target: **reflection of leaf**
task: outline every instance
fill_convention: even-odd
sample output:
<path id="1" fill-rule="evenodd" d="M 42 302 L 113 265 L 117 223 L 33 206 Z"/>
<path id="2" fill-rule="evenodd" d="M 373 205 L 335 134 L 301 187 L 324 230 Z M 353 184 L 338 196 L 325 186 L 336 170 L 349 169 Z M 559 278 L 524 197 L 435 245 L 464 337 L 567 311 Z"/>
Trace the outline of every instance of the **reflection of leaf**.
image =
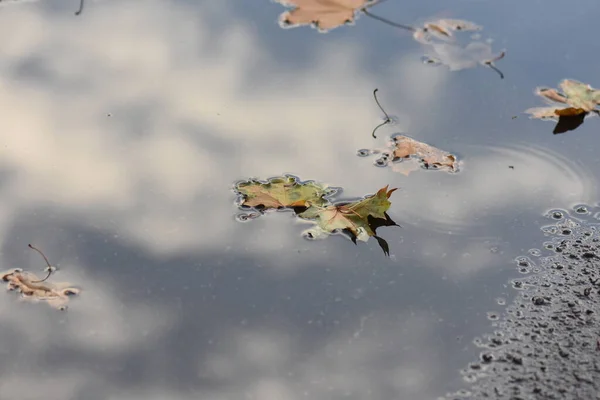
<path id="1" fill-rule="evenodd" d="M 451 172 L 458 172 L 458 161 L 455 155 L 449 153 L 424 143 L 403 135 L 394 135 L 387 148 L 381 152 L 381 157 L 376 161 L 376 165 L 381 166 L 391 166 L 396 171 L 408 175 L 412 172 L 419 169 L 419 165 L 426 169 L 444 169 Z M 373 154 L 377 152 L 372 151 Z"/>
<path id="2" fill-rule="evenodd" d="M 559 86 L 562 93 L 556 89 L 548 88 L 537 88 L 534 93 L 540 97 L 551 106 L 543 107 L 531 108 L 525 111 L 531 118 L 558 121 L 553 133 L 555 134 L 562 133 L 573 130 L 580 126 L 584 121 L 586 117 L 593 113 L 598 114 L 600 111 L 596 108 L 600 103 L 600 91 L 593 88 L 589 85 L 573 80 L 566 79 L 560 82 Z"/>
<path id="3" fill-rule="evenodd" d="M 580 113 L 580 114 L 561 116 L 559 118 L 557 124 L 553 130 L 553 134 L 559 134 L 574 130 L 582 124 L 583 124 L 586 114 L 587 113 Z"/>
<path id="4" fill-rule="evenodd" d="M 12 269 L 1 274 L 0 279 L 7 283 L 8 289 L 18 291 L 24 300 L 35 302 L 44 301 L 53 307 L 62 310 L 66 309 L 70 297 L 79 293 L 79 289 L 71 287 L 66 283 L 57 283 L 43 282 L 34 274 L 30 272 L 25 272 L 20 269 Z"/>
<path id="5" fill-rule="evenodd" d="M 420 43 L 425 46 L 426 54 L 424 58 L 424 63 L 435 65 L 443 64 L 453 71 L 474 67 L 481 65 L 489 67 L 498 73 L 502 79 L 504 75 L 495 67 L 494 62 L 500 60 L 505 56 L 505 52 L 493 53 L 490 44 L 480 41 L 471 41 L 465 45 L 460 44 L 456 40 L 453 32 L 460 31 L 480 31 L 482 27 L 469 21 L 445 19 L 440 20 L 432 21 L 425 23 L 423 28 L 416 29 L 413 33 L 413 38 Z"/>
<path id="6" fill-rule="evenodd" d="M 240 205 L 262 209 L 295 208 L 307 208 L 308 204 L 321 205 L 329 203 L 325 198 L 328 190 L 323 186 L 314 182 L 308 182 L 300 183 L 295 177 L 289 176 L 270 178 L 268 182 L 263 182 L 252 180 L 238 183 L 234 189 L 244 197 Z"/>
<path id="7" fill-rule="evenodd" d="M 376 194 L 355 202 L 334 204 L 322 207 L 320 206 L 313 206 L 298 215 L 301 218 L 314 221 L 321 230 L 327 233 L 333 233 L 337 231 L 342 231 L 349 235 L 354 243 L 358 240 L 366 241 L 370 237 L 375 237 L 385 254 L 389 256 L 389 247 L 386 241 L 376 235 L 376 229 L 381 226 L 396 226 L 397 224 L 386 213 L 391 204 L 389 198 L 396 189 L 390 189 L 386 186 L 378 191 Z"/>
<path id="8" fill-rule="evenodd" d="M 319 31 L 324 32 L 337 27 L 346 23 L 351 23 L 354 21 L 356 12 L 372 3 L 372 0 L 275 0 L 285 6 L 293 7 L 293 9 L 284 13 L 280 17 L 280 24 L 285 27 L 290 27 L 313 24 Z"/>

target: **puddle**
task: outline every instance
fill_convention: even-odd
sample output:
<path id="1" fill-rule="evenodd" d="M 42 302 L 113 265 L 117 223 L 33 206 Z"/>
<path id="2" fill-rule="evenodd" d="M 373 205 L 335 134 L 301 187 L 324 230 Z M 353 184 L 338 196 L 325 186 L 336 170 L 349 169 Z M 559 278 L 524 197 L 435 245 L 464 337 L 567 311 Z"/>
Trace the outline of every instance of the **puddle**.
<path id="1" fill-rule="evenodd" d="M 0 393 L 9 398 L 256 398 L 433 399 L 469 386 L 462 396 L 479 392 L 465 383 L 459 369 L 467 368 L 470 383 L 494 362 L 498 348 L 477 348 L 472 342 L 487 343 L 486 332 L 501 331 L 506 307 L 518 299 L 537 309 L 556 306 L 537 292 L 548 254 L 563 257 L 573 249 L 563 247 L 600 216 L 597 118 L 566 134 L 552 135 L 553 124 L 529 118 L 523 111 L 540 104 L 534 88 L 572 78 L 598 88 L 593 27 L 599 4 L 585 0 L 567 14 L 559 7 L 540 8 L 514 2 L 424 1 L 408 6 L 399 2 L 382 2 L 368 11 L 409 27 L 424 27 L 424 22 L 461 19 L 485 28 L 477 32 L 450 32 L 461 46 L 435 38 L 436 45 L 414 41 L 413 32 L 360 14 L 354 25 L 342 25 L 323 35 L 311 28 L 280 29 L 278 18 L 287 8 L 276 2 L 211 1 L 88 1 L 81 15 L 73 16 L 80 2 L 0 1 L 0 33 L 5 39 L 0 67 L 0 139 L 0 225 L 2 270 L 21 268 L 43 278 L 43 263 L 26 246 L 33 242 L 59 267 L 51 282 L 71 282 L 82 291 L 63 313 L 41 304 L 20 303 L 15 292 L 0 296 L 0 371 Z M 387 214 L 403 228 L 382 225 L 376 232 L 389 245 L 389 258 L 373 235 L 356 245 L 340 236 L 308 241 L 300 233 L 318 223 L 301 221 L 293 210 L 269 213 L 237 207 L 231 184 L 252 177 L 259 179 L 288 174 L 345 189 L 326 204 L 347 217 L 357 210 L 336 203 L 357 201 L 386 187 L 394 190 Z M 419 169 L 407 175 L 371 165 L 378 155 L 357 156 L 357 149 L 379 149 L 397 132 L 457 157 L 457 173 Z M 457 53 L 467 60 L 448 59 L 448 67 L 433 68 L 420 62 L 425 52 L 438 57 Z M 506 48 L 506 56 L 493 62 L 505 79 L 483 64 Z M 551 269 L 561 277 L 568 264 Z M 493 334 L 502 344 L 510 335 Z M 529 308 L 513 313 L 525 319 Z"/>

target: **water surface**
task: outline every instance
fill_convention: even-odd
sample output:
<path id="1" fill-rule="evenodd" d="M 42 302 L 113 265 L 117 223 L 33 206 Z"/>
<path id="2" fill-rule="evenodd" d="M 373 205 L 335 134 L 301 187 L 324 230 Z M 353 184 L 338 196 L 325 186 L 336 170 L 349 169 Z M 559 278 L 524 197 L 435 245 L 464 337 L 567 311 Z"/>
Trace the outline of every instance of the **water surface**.
<path id="1" fill-rule="evenodd" d="M 361 16 L 355 25 L 323 34 L 307 27 L 283 30 L 276 22 L 284 7 L 268 1 L 91 1 L 81 16 L 73 17 L 77 3 L 49 1 L 0 4 L 0 33 L 3 40 L 0 63 L 0 194 L 1 269 L 18 267 L 41 272 L 44 264 L 26 245 L 34 242 L 59 268 L 55 279 L 77 284 L 84 290 L 63 314 L 41 304 L 22 304 L 9 294 L 0 297 L 0 394 L 9 399 L 302 399 L 433 399 L 464 386 L 459 370 L 479 355 L 472 339 L 492 329 L 487 313 L 504 311 L 496 299 L 515 296 L 509 281 L 519 275 L 516 258 L 542 245 L 548 209 L 598 204 L 598 119 L 591 119 L 571 133 L 552 135 L 552 123 L 528 119 L 523 110 L 540 104 L 532 92 L 537 85 L 555 87 L 562 78 L 574 78 L 598 87 L 596 42 L 591 30 L 600 5 L 587 0 L 565 13 L 562 4 L 450 0 L 413 4 L 389 1 L 372 10 L 402 23 L 417 24 L 436 16 L 467 19 L 482 25 L 495 50 L 507 49 L 507 57 L 497 62 L 506 79 L 483 67 L 454 71 L 421 63 L 422 49 L 409 34 Z M 232 183 L 251 177 L 263 179 L 286 173 L 344 188 L 347 199 L 374 193 L 386 184 L 396 188 L 389 213 L 403 228 L 380 228 L 392 251 L 386 258 L 374 240 L 356 245 L 340 236 L 307 242 L 291 213 L 273 213 L 246 223 L 237 222 Z M 462 161 L 460 172 L 418 171 L 406 176 L 373 166 L 373 159 L 356 157 L 356 149 L 380 147 L 398 131 L 457 155 Z M 369 136 L 382 117 L 371 96 L 375 87 L 387 112 L 397 117 L 397 124 L 378 129 L 378 140 Z"/>

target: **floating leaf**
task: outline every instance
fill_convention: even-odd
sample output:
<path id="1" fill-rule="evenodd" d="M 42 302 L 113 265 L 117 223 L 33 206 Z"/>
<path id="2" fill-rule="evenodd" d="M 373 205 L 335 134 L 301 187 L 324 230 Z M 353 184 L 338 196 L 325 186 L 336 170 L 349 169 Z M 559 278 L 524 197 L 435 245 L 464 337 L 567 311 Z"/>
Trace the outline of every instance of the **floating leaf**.
<path id="1" fill-rule="evenodd" d="M 550 88 L 536 88 L 534 93 L 542 98 L 547 103 L 551 105 L 548 107 L 543 107 L 531 108 L 525 111 L 531 118 L 538 119 L 552 120 L 558 122 L 552 133 L 557 134 L 573 130 L 580 126 L 591 113 L 599 114 L 600 112 L 597 108 L 600 103 L 600 90 L 597 90 L 588 85 L 575 80 L 566 79 L 560 82 L 559 86 L 562 93 L 556 89 Z"/>
<path id="2" fill-rule="evenodd" d="M 67 283 L 55 283 L 45 282 L 31 272 L 26 272 L 20 269 L 13 269 L 0 274 L 2 281 L 7 282 L 7 289 L 19 292 L 24 300 L 35 302 L 44 301 L 53 307 L 62 310 L 66 309 L 71 296 L 79 294 L 80 290 L 71 286 Z"/>
<path id="3" fill-rule="evenodd" d="M 600 98 L 600 91 L 593 88 L 589 85 L 573 80 L 567 80 L 569 79 L 561 81 L 560 86 L 566 98 L 567 105 L 568 104 L 575 108 L 580 108 L 587 112 L 593 111 L 600 102 L 598 101 Z"/>
<path id="4" fill-rule="evenodd" d="M 254 180 L 238 183 L 235 188 L 238 194 L 242 196 L 242 200 L 238 205 L 242 207 L 253 207 L 259 210 L 271 208 L 291 208 L 301 220 L 315 222 L 317 230 L 311 237 L 326 236 L 339 231 L 344 232 L 356 244 L 357 239 L 365 241 L 370 237 L 374 237 L 382 248 L 385 254 L 389 256 L 389 246 L 386 241 L 376 235 L 376 228 L 383 226 L 393 226 L 397 225 L 386 213 L 391 204 L 389 198 L 395 189 L 388 190 L 387 186 L 379 190 L 376 194 L 354 202 L 344 202 L 332 203 L 329 198 L 336 189 L 329 188 L 312 181 L 300 182 L 297 178 L 290 176 L 269 179 L 266 183 Z M 245 222 L 255 218 L 249 214 L 238 215 L 238 220 Z"/>
<path id="5" fill-rule="evenodd" d="M 406 136 L 397 134 L 393 136 L 385 149 L 380 151 L 374 150 L 369 153 L 374 154 L 381 153 L 380 158 L 376 160 L 375 164 L 382 167 L 387 166 L 391 166 L 395 170 L 406 175 L 421 168 L 428 169 L 444 169 L 450 172 L 454 172 L 458 171 L 458 161 L 455 155 L 452 154 Z"/>
<path id="6" fill-rule="evenodd" d="M 293 9 L 280 15 L 280 23 L 282 27 L 293 27 L 305 25 L 313 25 L 321 32 L 325 32 L 329 30 L 345 24 L 354 22 L 356 14 L 359 10 L 375 2 L 371 0 L 275 0 L 284 6 L 291 7 Z"/>
<path id="7" fill-rule="evenodd" d="M 254 208 L 262 210 L 267 209 L 295 208 L 306 209 L 310 204 L 317 205 L 323 205 L 329 203 L 326 197 L 330 190 L 324 186 L 311 181 L 305 182 L 299 182 L 295 177 L 287 175 L 287 176 L 272 178 L 265 182 L 253 180 L 238 183 L 235 187 L 235 191 L 243 197 L 240 205 Z"/>
<path id="8" fill-rule="evenodd" d="M 342 203 L 332 204 L 324 207 L 314 206 L 297 215 L 303 219 L 314 221 L 323 232 L 330 234 L 341 231 L 349 235 L 350 239 L 356 244 L 356 240 L 367 241 L 369 237 L 375 237 L 385 254 L 389 256 L 389 246 L 385 240 L 376 235 L 376 229 L 381 226 L 398 226 L 389 216 L 387 212 L 391 204 L 389 198 L 396 188 L 388 190 L 388 185 L 378 191 L 375 195 L 369 196 L 361 200 L 349 203 Z"/>
<path id="9" fill-rule="evenodd" d="M 51 283 L 46 281 L 57 268 L 52 266 L 45 255 L 37 248 L 30 244 L 27 246 L 40 254 L 46 262 L 47 266 L 44 270 L 47 274 L 45 278 L 40 279 L 34 274 L 30 272 L 26 272 L 18 268 L 12 269 L 0 274 L 0 278 L 3 282 L 7 282 L 7 288 L 11 291 L 18 291 L 21 295 L 22 299 L 34 302 L 45 301 L 53 307 L 61 310 L 65 310 L 70 297 L 80 293 L 79 289 L 72 287 L 67 283 Z"/>
<path id="10" fill-rule="evenodd" d="M 423 28 L 415 29 L 413 33 L 413 38 L 420 43 L 425 46 L 426 54 L 423 61 L 427 64 L 436 65 L 445 65 L 452 71 L 475 67 L 479 65 L 486 66 L 494 70 L 503 78 L 502 72 L 493 63 L 505 57 L 505 52 L 493 53 L 490 43 L 472 40 L 464 45 L 457 42 L 454 32 L 459 31 L 477 31 L 482 30 L 482 27 L 472 22 L 463 20 L 443 19 L 434 21 L 426 22 Z"/>

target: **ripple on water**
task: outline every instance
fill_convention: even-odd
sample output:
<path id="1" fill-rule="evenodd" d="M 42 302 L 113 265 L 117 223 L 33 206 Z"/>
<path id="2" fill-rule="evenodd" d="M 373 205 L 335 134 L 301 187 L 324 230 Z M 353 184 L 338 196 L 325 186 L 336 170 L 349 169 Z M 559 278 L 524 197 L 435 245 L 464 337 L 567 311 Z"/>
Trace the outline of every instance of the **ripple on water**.
<path id="1" fill-rule="evenodd" d="M 476 227 L 490 226 L 492 218 L 496 222 L 500 216 L 539 207 L 549 207 L 553 204 L 577 204 L 576 208 L 581 211 L 590 207 L 578 202 L 591 200 L 598 193 L 597 185 L 590 172 L 576 161 L 571 160 L 547 148 L 526 143 L 503 146 L 461 145 L 461 158 L 464 162 L 464 171 L 478 170 L 478 173 L 449 174 L 421 174 L 408 177 L 412 196 L 407 197 L 403 209 L 404 223 L 428 227 L 427 229 L 445 233 L 459 233 L 472 231 Z M 548 213 L 553 219 L 560 219 L 568 210 L 554 209 Z"/>

